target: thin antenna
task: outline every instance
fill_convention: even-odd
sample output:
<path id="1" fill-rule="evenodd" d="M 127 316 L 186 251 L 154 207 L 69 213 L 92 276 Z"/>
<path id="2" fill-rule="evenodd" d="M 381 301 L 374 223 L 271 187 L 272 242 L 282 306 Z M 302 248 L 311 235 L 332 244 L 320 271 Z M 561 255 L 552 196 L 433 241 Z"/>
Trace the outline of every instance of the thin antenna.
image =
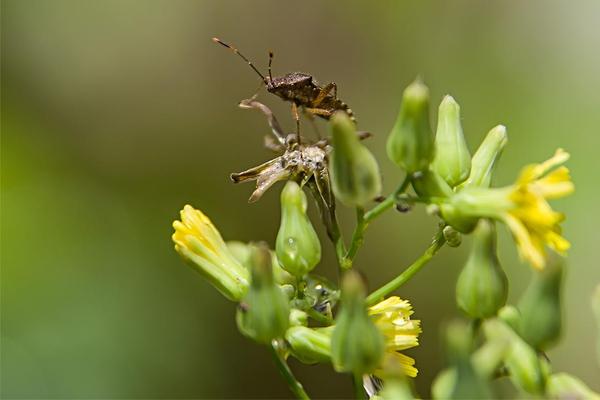
<path id="1" fill-rule="evenodd" d="M 226 43 L 215 37 L 213 37 L 212 40 L 214 42 L 220 44 L 225 47 L 229 49 L 239 56 L 261 77 L 263 81 L 267 81 L 264 75 L 255 67 L 253 63 L 249 60 L 241 53 L 240 53 L 238 49 Z"/>
<path id="2" fill-rule="evenodd" d="M 274 55 L 272 51 L 269 51 L 269 57 L 268 70 L 269 78 L 271 82 L 273 81 L 271 69 L 272 62 Z"/>

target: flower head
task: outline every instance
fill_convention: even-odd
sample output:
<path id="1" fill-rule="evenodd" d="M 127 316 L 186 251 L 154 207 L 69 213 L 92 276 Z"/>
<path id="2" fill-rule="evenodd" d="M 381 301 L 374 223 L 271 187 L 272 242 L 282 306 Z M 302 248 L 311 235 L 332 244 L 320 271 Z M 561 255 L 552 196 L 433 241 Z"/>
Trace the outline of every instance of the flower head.
<path id="1" fill-rule="evenodd" d="M 442 216 L 452 225 L 458 229 L 465 220 L 485 217 L 494 218 L 505 223 L 513 235 L 521 257 L 540 270 L 546 263 L 545 245 L 563 255 L 571 244 L 561 236 L 560 224 L 564 219 L 564 215 L 553 210 L 547 200 L 566 196 L 573 192 L 574 188 L 567 168 L 561 165 L 569 158 L 569 154 L 559 148 L 553 157 L 539 164 L 532 164 L 523 169 L 515 184 L 506 187 L 489 189 L 477 187 L 465 187 L 441 205 Z"/>
<path id="2" fill-rule="evenodd" d="M 249 285 L 249 271 L 239 263 L 230 251 L 219 232 L 205 214 L 187 204 L 180 213 L 181 219 L 173 222 L 174 232 L 172 239 L 175 244 L 175 250 L 185 259 L 228 299 L 238 301 L 243 297 Z"/>
<path id="3" fill-rule="evenodd" d="M 388 367 L 393 366 L 394 374 L 399 371 L 410 377 L 415 377 L 418 371 L 414 366 L 416 360 L 399 352 L 419 345 L 418 336 L 422 332 L 419 320 L 413 320 L 409 317 L 413 314 L 411 305 L 407 300 L 403 300 L 396 296 L 392 296 L 371 307 L 366 310 L 371 322 L 383 337 L 384 349 L 383 359 L 379 363 L 372 373 L 386 380 L 389 375 Z M 289 329 L 286 334 L 286 338 L 291 347 L 293 355 L 301 360 L 323 361 L 332 359 L 332 336 L 337 324 L 322 328 L 296 327 Z"/>
<path id="4" fill-rule="evenodd" d="M 396 296 L 392 296 L 369 308 L 368 312 L 378 329 L 384 334 L 385 344 L 384 366 L 387 358 L 392 358 L 396 360 L 396 364 L 399 364 L 406 375 L 414 378 L 417 374 L 418 370 L 414 367 L 415 361 L 414 359 L 399 352 L 400 351 L 418 346 L 418 337 L 421 332 L 420 320 L 413 320 L 409 317 L 414 313 L 408 300 L 403 300 Z M 375 375 L 382 375 L 383 370 L 376 370 Z"/>

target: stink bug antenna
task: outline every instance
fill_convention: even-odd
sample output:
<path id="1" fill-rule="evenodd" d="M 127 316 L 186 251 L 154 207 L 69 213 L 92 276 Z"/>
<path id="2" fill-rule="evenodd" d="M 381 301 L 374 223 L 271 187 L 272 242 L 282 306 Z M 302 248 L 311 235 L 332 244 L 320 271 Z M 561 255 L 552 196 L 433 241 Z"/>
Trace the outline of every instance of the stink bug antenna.
<path id="1" fill-rule="evenodd" d="M 274 55 L 275 54 L 271 51 L 269 51 L 269 55 L 268 72 L 269 78 L 271 82 L 273 81 L 271 68 L 272 62 Z"/>
<path id="2" fill-rule="evenodd" d="M 225 47 L 229 49 L 242 58 L 257 74 L 261 77 L 263 81 L 267 81 L 264 75 L 255 67 L 253 63 L 249 60 L 236 48 L 226 43 L 215 37 L 213 37 L 212 40 L 214 42 L 220 44 Z"/>

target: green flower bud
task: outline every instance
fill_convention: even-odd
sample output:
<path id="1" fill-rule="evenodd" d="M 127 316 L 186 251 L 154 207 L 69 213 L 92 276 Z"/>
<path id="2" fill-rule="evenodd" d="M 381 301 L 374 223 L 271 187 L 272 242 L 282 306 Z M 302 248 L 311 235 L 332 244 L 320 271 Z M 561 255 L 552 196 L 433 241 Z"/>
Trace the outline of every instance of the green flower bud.
<path id="1" fill-rule="evenodd" d="M 498 317 L 515 331 L 518 331 L 521 316 L 517 308 L 511 305 L 506 305 L 500 309 L 498 313 Z"/>
<path id="2" fill-rule="evenodd" d="M 251 283 L 248 293 L 241 303 L 236 316 L 238 327 L 243 334 L 261 343 L 268 344 L 274 339 L 283 337 L 289 325 L 290 310 L 288 300 L 274 280 L 271 262 L 271 255 L 267 247 L 263 245 L 258 245 L 253 248 L 251 260 L 252 268 Z"/>
<path id="3" fill-rule="evenodd" d="M 592 390 L 583 382 L 579 379 L 566 373 L 558 373 L 550 376 L 548 380 L 547 389 L 547 394 L 549 398 L 558 399 L 587 400 L 600 400 L 600 395 Z"/>
<path id="4" fill-rule="evenodd" d="M 446 95 L 439 106 L 437 129 L 435 139 L 435 156 L 432 165 L 432 169 L 438 173 L 449 185 L 453 187 L 461 183 L 467 179 L 469 175 L 471 167 L 471 157 L 465 141 L 460 120 L 460 107 L 456 102 L 452 96 Z"/>
<path id="5" fill-rule="evenodd" d="M 492 175 L 496 164 L 508 140 L 507 137 L 506 129 L 503 125 L 499 125 L 491 129 L 474 155 L 471 162 L 471 171 L 469 177 L 460 187 L 468 186 L 489 187 L 491 182 Z"/>
<path id="6" fill-rule="evenodd" d="M 501 339 L 497 340 L 492 340 L 488 341 L 478 349 L 471 357 L 471 361 L 475 369 L 479 375 L 487 379 L 492 379 L 506 357 L 510 348 L 510 341 L 507 339 Z"/>
<path id="7" fill-rule="evenodd" d="M 379 394 L 378 392 L 378 397 L 384 400 L 412 400 L 416 398 L 412 391 L 411 387 L 409 383 L 406 378 L 402 378 L 398 378 L 386 380 L 383 390 Z"/>
<path id="8" fill-rule="evenodd" d="M 465 398 L 474 399 L 491 398 L 490 390 L 485 381 L 475 370 L 471 361 L 470 356 L 473 345 L 473 334 L 472 330 L 467 324 L 458 321 L 454 321 L 447 327 L 446 334 L 446 339 L 449 357 L 456 371 L 456 377 L 453 383 L 449 376 L 445 385 L 453 384 L 450 394 L 447 398 L 456 399 L 461 399 Z"/>
<path id="9" fill-rule="evenodd" d="M 371 372 L 381 364 L 384 353 L 384 337 L 367 313 L 365 302 L 365 288 L 359 274 L 351 270 L 344 277 L 342 284 L 341 309 L 337 316 L 334 330 L 332 336 L 332 357 L 335 369 L 339 371 L 351 372 L 356 375 L 360 375 Z"/>
<path id="10" fill-rule="evenodd" d="M 253 244 L 249 243 L 245 243 L 238 241 L 228 241 L 226 243 L 229 250 L 233 255 L 247 270 L 251 270 L 251 257 Z M 278 284 L 286 286 L 286 284 L 295 283 L 297 280 L 280 266 L 274 251 L 270 251 L 272 258 L 272 267 L 275 280 Z"/>
<path id="11" fill-rule="evenodd" d="M 384 357 L 383 365 L 380 370 L 377 371 L 377 377 L 383 379 L 384 383 L 383 390 L 379 391 L 376 396 L 384 400 L 404 400 L 402 399 L 411 400 L 417 398 L 413 393 L 412 386 L 406 374 L 406 367 L 397 357 Z M 371 394 L 366 385 L 365 388 L 371 399 L 375 398 Z"/>
<path id="12" fill-rule="evenodd" d="M 276 240 L 276 254 L 280 264 L 284 269 L 296 277 L 300 278 L 309 272 L 317 265 L 321 258 L 321 246 L 317 235 L 306 213 L 307 207 L 307 201 L 306 196 L 298 184 L 292 181 L 288 181 L 281 194 L 281 221 L 279 230 Z"/>
<path id="13" fill-rule="evenodd" d="M 456 289 L 456 298 L 459 308 L 473 318 L 485 318 L 493 316 L 506 302 L 508 291 L 508 280 L 501 266 L 496 253 L 496 234 L 493 221 L 481 219 L 474 233 L 474 243 L 469 257 L 458 278 Z"/>
<path id="14" fill-rule="evenodd" d="M 488 319 L 483 324 L 483 328 L 486 338 L 491 341 L 498 341 L 507 340 L 511 343 L 504 361 L 511 380 L 515 386 L 528 393 L 538 395 L 544 393 L 545 383 L 545 375 L 539 358 L 535 350 L 531 347 L 505 323 L 498 319 Z"/>
<path id="15" fill-rule="evenodd" d="M 434 171 L 430 170 L 426 170 L 421 172 L 420 172 L 413 175 L 412 182 L 413 187 L 418 195 L 422 197 L 431 197 L 446 198 L 451 197 L 453 193 L 451 188 L 441 176 Z"/>
<path id="16" fill-rule="evenodd" d="M 331 362 L 331 335 L 323 332 L 317 329 L 310 328 L 303 326 L 295 326 L 288 329 L 285 335 L 286 340 L 290 346 L 292 355 L 302 362 L 308 364 L 312 364 L 322 362 Z"/>
<path id="17" fill-rule="evenodd" d="M 462 242 L 462 235 L 452 227 L 448 225 L 444 227 L 442 232 L 447 245 L 450 247 L 459 247 Z"/>
<path id="18" fill-rule="evenodd" d="M 560 293 L 563 273 L 563 266 L 561 261 L 548 263 L 546 267 L 542 270 L 533 272 L 534 275 L 520 301 L 518 307 L 521 313 L 521 317 L 519 327 L 519 332 L 524 339 L 532 346 L 537 349 L 546 349 L 551 345 L 557 341 L 560 336 L 562 322 L 561 297 Z"/>
<path id="19" fill-rule="evenodd" d="M 446 368 L 439 373 L 436 377 L 432 384 L 431 390 L 432 394 L 432 398 L 436 400 L 442 400 L 450 399 L 455 386 L 456 386 L 457 376 L 457 372 L 456 368 Z"/>
<path id="20" fill-rule="evenodd" d="M 333 150 L 331 154 L 330 171 L 333 191 L 336 197 L 340 199 L 346 206 L 363 206 L 377 197 L 381 191 L 381 178 L 377 161 L 370 151 L 360 142 L 354 125 L 345 112 L 337 112 L 331 119 L 332 138 Z"/>
<path id="21" fill-rule="evenodd" d="M 429 120 L 429 89 L 421 81 L 417 80 L 405 89 L 399 114 L 387 142 L 387 154 L 392 161 L 410 174 L 427 169 L 434 156 L 434 142 Z"/>

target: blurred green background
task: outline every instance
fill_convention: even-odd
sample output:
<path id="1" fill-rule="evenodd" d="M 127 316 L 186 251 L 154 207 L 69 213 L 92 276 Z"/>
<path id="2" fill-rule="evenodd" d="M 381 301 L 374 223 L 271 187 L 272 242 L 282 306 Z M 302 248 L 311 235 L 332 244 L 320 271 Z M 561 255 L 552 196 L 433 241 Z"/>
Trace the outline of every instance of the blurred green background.
<path id="1" fill-rule="evenodd" d="M 473 150 L 490 127 L 503 122 L 508 128 L 510 140 L 497 173 L 497 184 L 510 184 L 523 164 L 548 158 L 559 145 L 572 153 L 570 165 L 577 188 L 575 195 L 554 205 L 568 214 L 564 234 L 573 242 L 565 287 L 567 316 L 564 341 L 548 354 L 557 369 L 575 374 L 600 391 L 600 371 L 593 355 L 596 334 L 588 299 L 600 276 L 597 258 L 600 128 L 600 1 L 379 1 L 375 2 L 130 0 L 94 1 L 64 0 L 3 0 L 2 5 L 2 398 L 180 398 L 283 397 L 290 396 L 265 350 L 238 335 L 233 318 L 235 308 L 179 259 L 170 241 L 171 223 L 186 202 L 207 212 L 227 239 L 274 241 L 279 221 L 278 186 L 256 204 L 247 205 L 252 185 L 231 185 L 227 174 L 259 164 L 272 156 L 261 145 L 268 126 L 261 114 L 236 108 L 239 100 L 253 95 L 260 81 L 239 59 L 209 41 L 215 35 L 234 43 L 263 70 L 269 48 L 275 51 L 274 72 L 308 71 L 322 82 L 336 81 L 340 97 L 355 110 L 360 127 L 376 134 L 367 144 L 380 159 L 386 192 L 395 187 L 403 175 L 385 157 L 384 141 L 396 117 L 402 89 L 419 74 L 431 88 L 434 110 L 444 94 L 451 93 L 462 106 L 465 133 Z M 469 246 L 468 240 L 459 249 L 445 249 L 399 293 L 411 300 L 424 328 L 420 347 L 408 352 L 417 359 L 419 393 L 427 398 L 429 384 L 444 363 L 439 336 L 440 324 L 458 314 L 453 300 L 454 283 Z M 427 246 L 436 222 L 419 208 L 407 215 L 391 212 L 373 224 L 357 263 L 374 289 L 394 276 Z M 291 363 L 314 397 L 338 397 L 351 394 L 348 377 L 335 375 L 328 366 L 309 367 Z M 516 300 L 529 279 L 530 268 L 519 261 L 509 235 L 501 229 L 500 255 L 511 282 L 510 299 Z M 288 105 L 263 91 L 260 97 L 276 111 L 287 130 L 292 128 Z M 318 272 L 330 276 L 334 262 L 329 244 Z M 341 211 L 345 229 L 352 229 L 352 214 Z"/>

